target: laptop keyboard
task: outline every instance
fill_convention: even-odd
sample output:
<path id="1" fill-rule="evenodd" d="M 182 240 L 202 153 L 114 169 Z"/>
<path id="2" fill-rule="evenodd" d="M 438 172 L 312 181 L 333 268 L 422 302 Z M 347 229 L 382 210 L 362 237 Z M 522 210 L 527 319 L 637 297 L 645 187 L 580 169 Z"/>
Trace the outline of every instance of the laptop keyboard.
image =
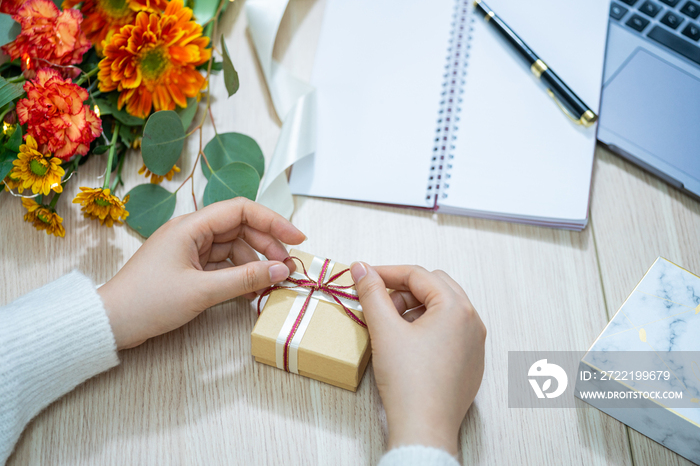
<path id="1" fill-rule="evenodd" d="M 611 2 L 610 16 L 627 27 L 672 50 L 690 60 L 700 65 L 700 25 L 697 20 L 700 15 L 700 3 L 692 0 L 620 0 Z"/>

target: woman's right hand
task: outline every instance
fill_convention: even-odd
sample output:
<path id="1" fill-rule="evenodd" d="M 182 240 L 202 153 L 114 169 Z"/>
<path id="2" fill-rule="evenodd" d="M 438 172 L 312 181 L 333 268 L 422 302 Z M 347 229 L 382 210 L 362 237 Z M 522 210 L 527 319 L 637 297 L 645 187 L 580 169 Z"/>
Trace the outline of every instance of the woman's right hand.
<path id="1" fill-rule="evenodd" d="M 418 266 L 384 266 L 373 268 L 363 262 L 352 263 L 351 271 L 369 330 L 372 347 L 374 374 L 385 409 L 389 428 L 389 448 L 404 445 L 426 445 L 444 449 L 454 455 L 458 452 L 458 429 L 480 386 L 484 369 L 484 353 L 486 329 L 463 289 L 443 271 L 430 272 Z M 411 323 L 402 317 L 406 311 L 425 305 L 425 312 Z M 386 287 L 396 291 L 389 294 Z"/>

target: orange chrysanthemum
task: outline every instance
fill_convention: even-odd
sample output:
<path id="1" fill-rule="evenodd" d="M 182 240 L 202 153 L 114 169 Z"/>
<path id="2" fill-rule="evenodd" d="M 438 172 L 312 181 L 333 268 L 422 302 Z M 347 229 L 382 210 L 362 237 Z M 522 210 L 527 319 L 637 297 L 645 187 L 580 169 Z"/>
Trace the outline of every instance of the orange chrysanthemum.
<path id="1" fill-rule="evenodd" d="M 84 16 L 83 28 L 89 41 L 94 45 L 98 53 L 102 53 L 104 40 L 109 42 L 114 33 L 118 32 L 122 26 L 133 23 L 138 11 L 145 11 L 158 13 L 164 11 L 168 0 L 63 0 L 63 8 L 71 8 L 81 4 L 80 9 Z"/>
<path id="2" fill-rule="evenodd" d="M 145 119 L 153 109 L 158 110 L 174 110 L 177 106 L 186 107 L 188 97 L 195 97 L 206 84 L 206 80 L 195 67 L 208 61 L 212 51 L 206 48 L 210 39 L 202 34 L 202 27 L 192 20 L 192 10 L 183 6 L 182 0 L 172 0 L 162 14 L 139 12 L 134 23 L 121 28 L 104 48 L 104 59 L 99 62 L 99 87 L 102 92 L 119 90 L 118 109 L 125 106 L 129 114 Z"/>
<path id="3" fill-rule="evenodd" d="M 109 188 L 96 188 L 80 187 L 81 192 L 77 194 L 73 202 L 83 205 L 81 209 L 85 217 L 99 220 L 101 224 L 110 227 L 115 223 L 121 224 L 127 218 L 129 214 L 124 205 L 128 202 L 129 194 L 122 200 L 116 196 L 112 195 Z"/>
<path id="4" fill-rule="evenodd" d="M 28 0 L 17 12 L 12 18 L 21 25 L 21 31 L 14 41 L 2 47 L 3 51 L 13 59 L 22 58 L 21 65 L 23 70 L 46 66 L 50 64 L 65 66 L 80 63 L 85 52 L 90 48 L 90 44 L 85 35 L 81 30 L 82 14 L 76 10 L 60 11 L 51 0 Z"/>
<path id="5" fill-rule="evenodd" d="M 88 94 L 85 89 L 60 76 L 58 72 L 51 69 L 39 69 L 34 80 L 28 81 L 23 85 L 28 97 L 17 101 L 17 113 L 19 122 L 27 125 L 28 132 L 35 138 L 43 152 L 53 152 L 55 156 L 66 161 L 75 154 L 86 155 L 91 142 L 102 133 L 101 121 L 89 106 L 82 103 L 88 99 Z"/>

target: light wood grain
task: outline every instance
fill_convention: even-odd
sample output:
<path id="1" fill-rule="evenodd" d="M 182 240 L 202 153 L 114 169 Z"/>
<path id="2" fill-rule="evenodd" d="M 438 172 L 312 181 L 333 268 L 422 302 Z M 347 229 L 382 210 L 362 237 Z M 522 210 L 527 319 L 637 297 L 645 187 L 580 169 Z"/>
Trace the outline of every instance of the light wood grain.
<path id="1" fill-rule="evenodd" d="M 437 216 L 421 211 L 298 197 L 293 222 L 310 237 L 301 249 L 348 263 L 359 259 L 374 264 L 410 263 L 447 271 L 466 289 L 489 330 L 483 387 L 462 426 L 461 447 L 464 464 L 682 464 L 678 457 L 595 409 L 525 410 L 507 408 L 507 352 L 517 350 L 585 350 L 652 261 L 660 254 L 692 269 L 700 271 L 699 205 L 604 151 L 599 151 L 594 184 L 591 227 L 580 233 L 449 216 Z M 386 422 L 370 366 L 356 394 L 255 363 L 250 355 L 250 334 L 256 315 L 248 301 L 234 300 L 214 307 L 184 327 L 119 355 L 122 365 L 83 384 L 41 413 L 27 428 L 8 464 L 340 464 L 376 464 L 385 449 Z M 43 235 L 22 221 L 22 207 L 16 199 L 0 195 L 0 305 L 77 268 L 100 283 L 109 279 L 138 248 L 142 240 L 128 228 L 103 228 L 80 217 L 78 207 L 69 203 L 79 185 L 92 185 L 105 168 L 105 157 L 96 157 L 79 170 L 78 183 L 70 183 L 58 207 L 66 222 L 67 236 L 63 240 Z M 242 86 L 237 96 L 227 100 L 221 77 L 211 80 L 217 130 L 245 132 L 257 140 L 268 158 L 276 143 L 280 123 L 272 107 L 248 34 L 240 0 L 227 9 L 222 25 Z M 284 16 L 275 55 L 296 74 L 308 79 L 323 11 L 324 1 L 297 0 Z M 187 142 L 180 175 L 163 185 L 174 190 L 190 170 L 198 144 L 195 137 Z M 135 153 L 126 164 L 127 190 L 143 181 L 135 173 L 142 163 Z M 193 210 L 188 187 L 178 194 L 177 215 Z M 205 184 L 198 170 L 194 188 L 199 200 Z M 214 130 L 207 124 L 203 140 L 210 140 Z"/>
<path id="2" fill-rule="evenodd" d="M 601 279 L 608 316 L 612 317 L 628 295 L 657 257 L 661 256 L 695 273 L 700 272 L 700 203 L 600 147 L 597 155 L 591 214 L 592 219 L 591 228 L 597 245 Z M 688 465 L 692 464 L 683 458 L 633 430 L 628 428 L 634 462 L 638 465 Z"/>

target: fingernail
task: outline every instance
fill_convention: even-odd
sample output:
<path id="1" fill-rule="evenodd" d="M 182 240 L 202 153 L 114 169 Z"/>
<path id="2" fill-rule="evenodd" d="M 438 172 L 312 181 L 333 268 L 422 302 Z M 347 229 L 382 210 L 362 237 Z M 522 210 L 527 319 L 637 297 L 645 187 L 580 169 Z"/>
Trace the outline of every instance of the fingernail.
<path id="1" fill-rule="evenodd" d="M 360 262 L 352 263 L 350 268 L 353 279 L 356 284 L 367 274 L 367 270 L 365 266 Z"/>
<path id="2" fill-rule="evenodd" d="M 289 276 L 289 270 L 286 265 L 282 264 L 275 264 L 270 267 L 269 270 L 270 279 L 272 283 L 277 283 L 283 280 Z"/>

